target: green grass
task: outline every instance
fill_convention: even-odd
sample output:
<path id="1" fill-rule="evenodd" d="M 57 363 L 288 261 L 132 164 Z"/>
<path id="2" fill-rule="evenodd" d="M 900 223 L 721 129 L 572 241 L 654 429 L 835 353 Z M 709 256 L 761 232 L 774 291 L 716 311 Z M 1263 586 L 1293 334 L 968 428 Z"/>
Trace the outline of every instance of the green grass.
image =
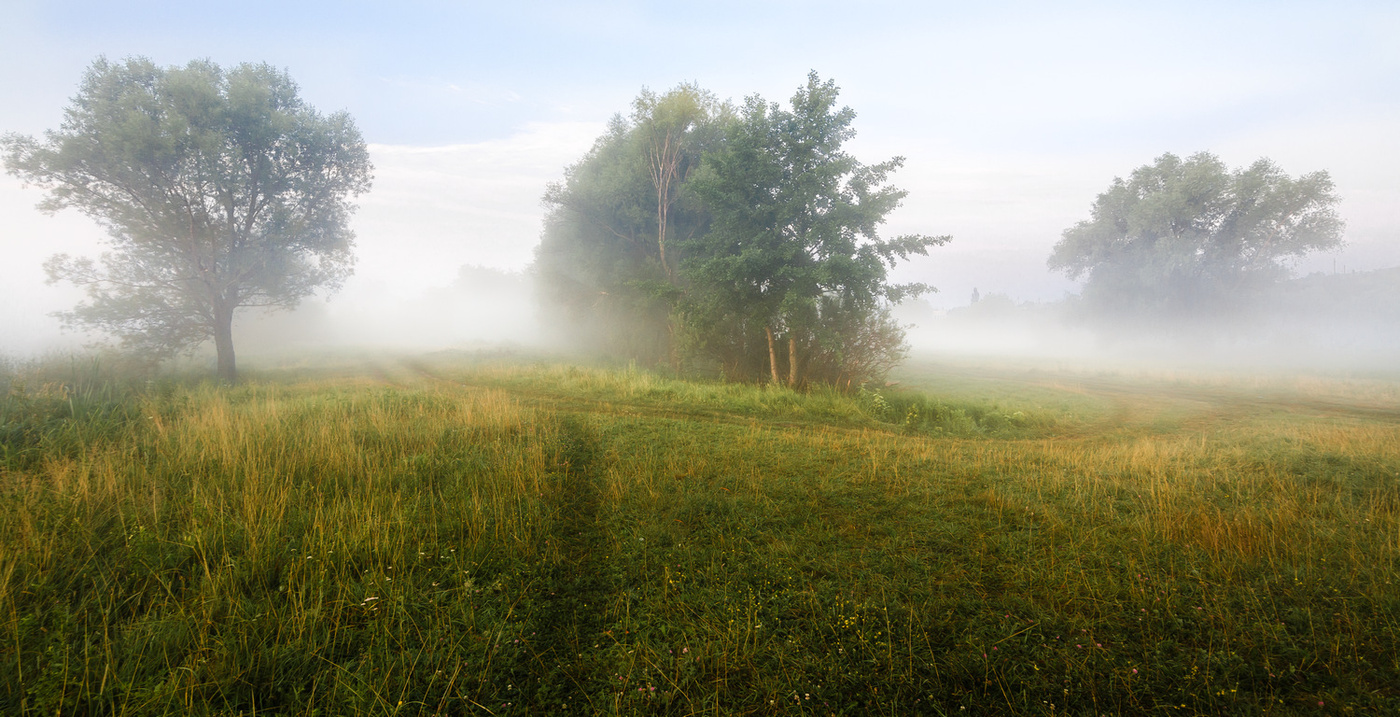
<path id="1" fill-rule="evenodd" d="M 643 372 L 435 356 L 255 370 L 246 384 L 224 389 L 187 378 L 125 379 L 92 364 L 5 366 L 0 378 L 0 712 L 7 714 L 386 714 L 1278 714 L 1387 713 L 1400 705 L 1400 417 L 1383 380 L 1247 382 L 1170 376 L 1131 377 L 927 365 L 902 372 L 899 385 L 850 395 L 671 380 Z"/>

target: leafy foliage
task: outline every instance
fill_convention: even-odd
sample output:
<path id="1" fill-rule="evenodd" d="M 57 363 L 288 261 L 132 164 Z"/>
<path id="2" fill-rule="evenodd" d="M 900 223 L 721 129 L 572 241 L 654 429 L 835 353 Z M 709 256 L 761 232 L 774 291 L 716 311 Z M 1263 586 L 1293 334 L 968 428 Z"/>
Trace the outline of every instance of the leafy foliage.
<path id="1" fill-rule="evenodd" d="M 548 318 L 565 341 L 610 355 L 638 360 L 648 365 L 672 361 L 678 344 L 671 313 L 680 293 L 674 269 L 683 253 L 675 244 L 705 230 L 709 214 L 694 202 L 684 186 L 704 150 L 716 140 L 719 127 L 728 120 L 730 109 L 694 85 L 681 85 L 662 96 L 646 90 L 636 99 L 631 117 L 615 116 L 587 155 L 567 170 L 564 181 L 550 186 L 543 199 L 548 211 L 535 262 Z"/>
<path id="2" fill-rule="evenodd" d="M 890 317 L 885 304 L 928 290 L 924 285 L 889 285 L 887 268 L 949 238 L 912 235 L 882 240 L 877 230 L 906 194 L 886 184 L 902 158 L 867 167 L 843 151 L 855 112 L 836 107 L 837 87 L 813 74 L 793 98 L 791 111 L 754 96 L 736 113 L 690 84 L 659 97 L 645 90 L 635 103 L 632 119 L 615 118 L 609 131 L 545 198 L 552 208 L 536 261 L 549 300 L 565 329 L 588 342 L 649 365 L 666 362 L 717 366 L 727 377 L 754 380 L 765 376 L 794 387 L 813 381 L 852 386 L 881 375 L 904 355 L 903 331 Z"/>
<path id="3" fill-rule="evenodd" d="M 902 339 L 881 303 L 927 292 L 926 285 L 889 286 L 886 269 L 950 238 L 913 235 L 883 240 L 877 229 L 907 194 L 886 184 L 890 174 L 904 162 L 898 157 L 876 165 L 864 165 L 842 149 L 852 135 L 853 110 L 836 106 L 838 87 L 812 73 L 791 100 L 791 111 L 751 96 L 720 149 L 706 156 L 706 165 L 694 188 L 714 214 L 712 230 L 695 241 L 688 273 L 703 304 L 721 310 L 696 312 L 699 321 L 718 317 L 710 331 L 749 337 L 760 327 L 767 341 L 769 374 L 774 382 L 780 382 L 775 336 L 787 342 L 786 383 L 794 388 L 810 379 L 851 385 L 880 375 L 903 354 Z"/>
<path id="4" fill-rule="evenodd" d="M 1127 181 L 1117 177 L 1108 190 L 1097 197 L 1090 218 L 1065 231 L 1047 263 L 1072 278 L 1088 275 L 1084 297 L 1098 310 L 1118 315 L 1163 317 L 1201 315 L 1237 306 L 1243 298 L 1286 275 L 1288 260 L 1339 246 L 1343 225 L 1334 208 L 1338 200 L 1327 172 L 1315 172 L 1293 179 L 1265 158 L 1244 169 L 1231 171 L 1215 155 L 1200 153 L 1183 160 L 1169 153 L 1134 171 Z"/>
<path id="5" fill-rule="evenodd" d="M 160 68 L 144 58 L 117 63 L 99 59 L 89 69 L 59 131 L 50 131 L 43 142 L 13 134 L 3 139 L 8 171 L 50 190 L 41 208 L 51 212 L 74 206 L 107 228 L 112 249 L 100 262 L 58 254 L 45 265 L 52 280 L 68 280 L 87 288 L 90 300 L 65 315 L 67 322 L 112 332 L 130 347 L 154 356 L 167 356 L 214 338 L 222 377 L 235 378 L 231 325 L 235 309 L 246 306 L 293 306 L 318 287 L 337 287 L 353 268 L 350 197 L 368 190 L 371 169 L 365 144 L 347 113 L 322 116 L 299 99 L 296 86 L 286 74 L 266 65 L 242 64 L 228 71 L 209 61 L 195 61 L 182 68 Z"/>

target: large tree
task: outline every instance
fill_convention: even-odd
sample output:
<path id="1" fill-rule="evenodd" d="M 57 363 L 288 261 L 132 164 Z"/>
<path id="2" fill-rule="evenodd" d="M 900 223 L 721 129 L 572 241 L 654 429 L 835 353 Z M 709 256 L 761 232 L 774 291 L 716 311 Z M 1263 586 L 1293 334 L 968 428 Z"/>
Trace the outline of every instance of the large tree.
<path id="1" fill-rule="evenodd" d="M 1213 154 L 1198 153 L 1183 160 L 1169 153 L 1135 170 L 1127 180 L 1118 177 L 1093 203 L 1091 218 L 1065 230 L 1047 263 L 1073 279 L 1088 276 L 1083 297 L 1098 312 L 1133 319 L 1193 318 L 1234 308 L 1255 291 L 1288 274 L 1288 262 L 1311 252 L 1332 249 L 1340 245 L 1343 225 L 1334 208 L 1338 200 L 1327 172 L 1315 172 L 1293 179 L 1268 159 L 1260 159 L 1248 168 L 1231 170 Z"/>
<path id="2" fill-rule="evenodd" d="M 692 187 L 713 215 L 710 231 L 691 243 L 686 275 L 692 287 L 691 320 L 697 324 L 698 341 L 727 362 L 754 353 L 753 338 L 761 335 L 770 380 L 796 387 L 810 379 L 846 383 L 875 377 L 902 353 L 902 333 L 889 317 L 886 304 L 929 290 L 921 284 L 889 285 L 886 272 L 898 262 L 949 240 L 946 236 L 907 235 L 885 240 L 879 236 L 879 227 L 908 193 L 887 185 L 890 174 L 904 162 L 899 157 L 874 165 L 862 164 L 842 148 L 853 135 L 853 110 L 837 106 L 838 87 L 812 73 L 792 99 L 790 110 L 756 96 L 749 98 L 721 148 L 709 154 Z"/>
<path id="3" fill-rule="evenodd" d="M 535 265 L 547 311 L 557 329 L 575 342 L 612 354 L 649 363 L 678 362 L 672 310 L 682 290 L 674 267 L 680 262 L 676 245 L 704 230 L 708 213 L 685 192 L 686 181 L 705 150 L 722 136 L 720 129 L 728 120 L 730 108 L 693 84 L 683 84 L 661 95 L 642 89 L 629 116 L 617 115 L 587 155 L 567 169 L 564 181 L 550 185 L 543 199 L 548 211 Z"/>
<path id="4" fill-rule="evenodd" d="M 46 264 L 52 280 L 67 279 L 87 288 L 89 300 L 64 316 L 72 324 L 93 327 L 115 334 L 131 347 L 163 357 L 214 339 L 221 379 L 236 380 L 232 325 L 235 309 L 249 306 L 292 307 L 319 287 L 336 288 L 353 268 L 350 198 L 369 190 L 371 168 L 365 144 L 348 113 L 320 114 L 299 98 L 296 85 L 286 73 L 264 64 L 243 64 L 226 71 L 208 60 L 163 69 L 142 57 L 115 63 L 100 58 L 88 70 L 59 130 L 47 132 L 44 141 L 11 134 L 2 139 L 8 172 L 49 190 L 40 208 L 51 212 L 74 206 L 107 229 L 112 249 L 98 262 L 58 255 Z"/>

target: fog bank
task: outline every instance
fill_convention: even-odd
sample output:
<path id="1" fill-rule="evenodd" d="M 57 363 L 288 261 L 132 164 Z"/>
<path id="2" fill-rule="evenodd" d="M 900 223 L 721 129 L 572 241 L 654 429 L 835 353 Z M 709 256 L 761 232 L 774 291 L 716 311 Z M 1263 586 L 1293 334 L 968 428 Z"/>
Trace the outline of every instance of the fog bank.
<path id="1" fill-rule="evenodd" d="M 1075 295 L 1059 302 L 1018 302 L 996 291 L 952 309 L 939 309 L 923 300 L 898 306 L 897 317 L 909 327 L 908 340 L 916 355 L 1028 359 L 1090 369 L 1117 366 L 1165 369 L 1264 369 L 1280 371 L 1344 372 L 1400 374 L 1400 267 L 1366 272 L 1318 273 L 1284 282 L 1230 311 L 1197 318 L 1170 317 L 1112 322 L 1096 316 Z"/>

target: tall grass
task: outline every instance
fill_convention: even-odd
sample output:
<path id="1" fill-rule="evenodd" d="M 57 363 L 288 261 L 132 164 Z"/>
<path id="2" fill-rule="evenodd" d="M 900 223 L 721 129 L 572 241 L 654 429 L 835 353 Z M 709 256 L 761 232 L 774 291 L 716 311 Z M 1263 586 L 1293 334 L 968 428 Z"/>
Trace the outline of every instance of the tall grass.
<path id="1" fill-rule="evenodd" d="M 0 710 L 8 714 L 725 714 L 1368 713 L 1400 708 L 1400 425 L 1378 413 L 1306 408 L 1316 389 L 1261 406 L 1227 385 L 1216 391 L 1143 381 L 1095 392 L 978 378 L 995 400 L 923 393 L 915 384 L 852 395 L 676 381 L 645 373 L 552 366 L 468 365 L 439 358 L 369 363 L 358 370 L 263 372 L 236 389 L 184 381 L 111 383 L 110 412 L 62 408 L 75 383 L 13 375 L 0 415 L 28 432 L 6 434 L 0 481 Z"/>
<path id="2" fill-rule="evenodd" d="M 77 452 L 47 450 L 39 461 L 22 454 L 6 468 L 0 568 L 0 613 L 8 617 L 5 682 L 18 710 L 25 713 L 219 711 L 337 704 L 352 712 L 395 704 L 407 686 L 385 681 L 399 659 L 432 660 L 422 639 L 431 634 L 444 643 L 452 632 L 435 620 L 473 625 L 477 611 L 470 595 L 502 590 L 499 574 L 542 557 L 551 518 L 545 502 L 554 498 L 552 427 L 495 392 L 410 392 L 352 384 L 334 387 L 253 385 L 231 390 L 204 385 L 131 398 L 122 430 L 108 430 Z M 391 647 L 410 637 L 419 650 L 400 654 Z"/>

